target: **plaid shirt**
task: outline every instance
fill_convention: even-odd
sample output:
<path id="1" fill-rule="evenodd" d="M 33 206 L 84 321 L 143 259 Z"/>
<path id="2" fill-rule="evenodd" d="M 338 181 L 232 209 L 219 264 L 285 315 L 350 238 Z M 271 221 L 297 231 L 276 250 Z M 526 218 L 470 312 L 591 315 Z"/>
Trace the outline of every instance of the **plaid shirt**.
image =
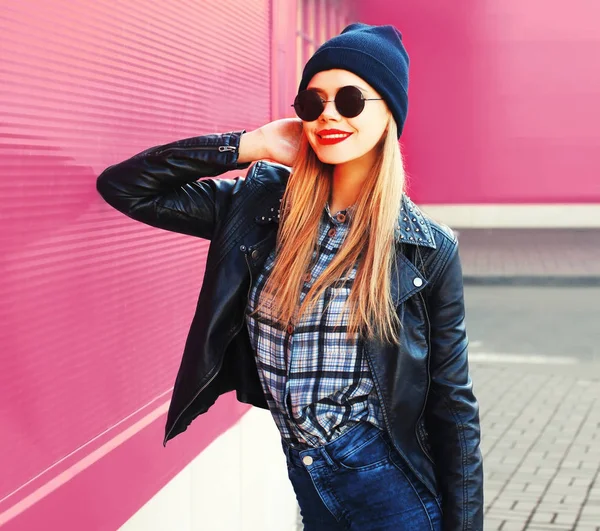
<path id="1" fill-rule="evenodd" d="M 358 346 L 358 334 L 351 341 L 347 340 L 348 311 L 342 311 L 356 275 L 356 265 L 343 281 L 327 288 L 311 312 L 307 312 L 294 326 L 285 328 L 271 320 L 264 310 L 255 317 L 248 315 L 255 310 L 275 259 L 275 249 L 267 258 L 263 269 L 252 286 L 246 316 L 250 340 L 256 354 L 259 375 L 269 408 L 284 440 L 292 445 L 320 446 L 336 438 L 358 421 L 364 420 L 378 427 L 383 425 L 379 403 L 365 356 Z M 300 299 L 301 303 L 314 282 L 330 263 L 347 235 L 353 210 L 340 211 L 333 217 L 327 205 L 319 226 L 318 253 L 314 252 L 310 274 L 305 277 Z"/>

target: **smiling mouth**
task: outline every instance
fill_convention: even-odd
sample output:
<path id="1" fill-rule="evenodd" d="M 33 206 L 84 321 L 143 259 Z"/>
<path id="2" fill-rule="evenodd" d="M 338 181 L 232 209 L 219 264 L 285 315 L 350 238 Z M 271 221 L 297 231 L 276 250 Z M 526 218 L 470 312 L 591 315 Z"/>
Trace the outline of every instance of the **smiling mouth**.
<path id="1" fill-rule="evenodd" d="M 323 134 L 325 135 L 318 134 L 316 135 L 320 144 L 325 145 L 330 145 L 339 143 L 345 140 L 350 137 L 353 133 L 336 133 L 332 134 Z"/>

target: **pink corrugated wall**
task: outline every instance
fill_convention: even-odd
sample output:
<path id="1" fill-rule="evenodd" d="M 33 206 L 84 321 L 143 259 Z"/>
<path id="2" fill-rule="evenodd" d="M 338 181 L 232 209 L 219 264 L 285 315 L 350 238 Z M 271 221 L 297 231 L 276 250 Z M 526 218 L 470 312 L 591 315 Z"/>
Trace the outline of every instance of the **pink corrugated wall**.
<path id="1" fill-rule="evenodd" d="M 372 0 L 359 4 L 362 21 L 378 24 L 393 23 L 403 32 L 412 61 L 409 114 L 404 140 L 413 197 L 423 203 L 582 203 L 600 202 L 600 99 L 600 69 L 597 64 L 600 53 L 600 3 L 589 0 L 574 0 L 568 3 L 539 0 L 470 0 L 450 3 L 439 0 L 424 2 L 390 2 L 386 0 Z"/>
<path id="2" fill-rule="evenodd" d="M 146 227 L 130 220 L 108 207 L 95 192 L 95 178 L 104 168 L 150 146 L 201 133 L 257 127 L 271 118 L 269 0 L 181 2 L 23 0 L 4 2 L 0 19 L 0 227 L 0 429 L 0 524 L 9 529 L 116 529 L 220 432 L 236 421 L 245 410 L 231 399 L 222 400 L 208 416 L 197 421 L 184 436 L 162 449 L 164 414 L 201 282 L 207 242 Z"/>

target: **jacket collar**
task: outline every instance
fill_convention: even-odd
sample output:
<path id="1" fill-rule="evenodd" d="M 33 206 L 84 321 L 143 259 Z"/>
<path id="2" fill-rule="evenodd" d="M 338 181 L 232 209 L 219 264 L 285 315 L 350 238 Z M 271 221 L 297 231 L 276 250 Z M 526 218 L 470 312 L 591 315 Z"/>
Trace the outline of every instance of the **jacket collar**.
<path id="1" fill-rule="evenodd" d="M 422 212 L 412 201 L 407 195 L 403 195 L 401 210 L 396 229 L 396 242 L 401 243 L 424 247 L 436 248 L 431 226 L 429 221 Z M 255 218 L 255 222 L 262 225 L 279 223 L 281 198 L 283 194 L 275 194 L 273 201 L 264 203 L 258 210 L 258 214 Z"/>
<path id="2" fill-rule="evenodd" d="M 407 195 L 404 194 L 396 233 L 396 240 L 401 243 L 411 244 L 424 247 L 436 248 L 435 240 L 433 236 L 431 224 L 421 211 L 412 201 Z"/>

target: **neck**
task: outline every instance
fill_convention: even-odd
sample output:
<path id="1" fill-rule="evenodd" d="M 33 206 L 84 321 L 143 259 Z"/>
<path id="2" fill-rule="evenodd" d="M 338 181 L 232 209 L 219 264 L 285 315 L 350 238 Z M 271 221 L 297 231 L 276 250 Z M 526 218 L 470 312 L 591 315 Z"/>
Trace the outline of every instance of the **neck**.
<path id="1" fill-rule="evenodd" d="M 368 157 L 361 157 L 361 158 L 349 161 L 345 163 L 334 165 L 331 193 L 329 203 L 331 212 L 334 213 L 347 208 L 355 203 L 359 197 L 364 184 L 367 179 L 373 163 Z"/>

